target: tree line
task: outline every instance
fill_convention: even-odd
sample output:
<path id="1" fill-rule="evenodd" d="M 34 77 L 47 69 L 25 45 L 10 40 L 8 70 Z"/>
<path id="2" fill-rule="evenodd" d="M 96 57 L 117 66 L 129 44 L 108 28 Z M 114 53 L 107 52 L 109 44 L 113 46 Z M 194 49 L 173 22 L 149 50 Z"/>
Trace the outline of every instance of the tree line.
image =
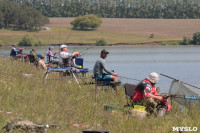
<path id="1" fill-rule="evenodd" d="M 40 12 L 35 9 L 32 8 L 25 5 L 17 4 L 18 3 L 11 2 L 4 0 L 0 0 L 0 28 L 10 28 L 17 29 L 30 30 L 34 30 L 38 29 L 43 26 L 49 22 L 49 19 L 41 14 Z"/>
<path id="2" fill-rule="evenodd" d="M 186 18 L 200 18 L 200 0 L 10 0 L 8 1 L 12 1 L 35 8 L 39 11 L 44 15 L 50 17 L 75 17 L 84 15 L 89 14 L 94 14 L 100 17 L 117 18 L 164 18 L 173 19 L 177 18 L 181 19 Z"/>

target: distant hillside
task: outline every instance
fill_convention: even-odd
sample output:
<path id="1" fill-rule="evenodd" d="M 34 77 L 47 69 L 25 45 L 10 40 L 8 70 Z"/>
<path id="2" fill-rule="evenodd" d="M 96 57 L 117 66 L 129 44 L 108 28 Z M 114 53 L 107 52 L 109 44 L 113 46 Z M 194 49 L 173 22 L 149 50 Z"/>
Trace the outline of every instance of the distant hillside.
<path id="1" fill-rule="evenodd" d="M 115 18 L 168 18 L 172 19 L 179 18 L 179 19 L 186 18 L 200 18 L 200 0 L 55 0 L 36 0 L 10 0 L 8 1 L 12 1 L 35 8 L 39 11 L 44 15 L 50 17 L 76 17 L 81 15 L 90 14 L 94 14 L 100 17 Z"/>

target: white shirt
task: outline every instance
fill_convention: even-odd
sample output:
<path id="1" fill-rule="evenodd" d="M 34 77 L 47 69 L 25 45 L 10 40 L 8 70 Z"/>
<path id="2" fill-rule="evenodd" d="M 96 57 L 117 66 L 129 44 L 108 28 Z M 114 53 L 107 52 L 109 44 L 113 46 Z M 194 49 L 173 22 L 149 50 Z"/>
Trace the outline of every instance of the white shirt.
<path id="1" fill-rule="evenodd" d="M 60 51 L 60 63 L 63 64 L 63 59 L 66 59 L 72 56 L 72 54 L 70 54 L 67 52 L 62 51 L 61 53 Z"/>

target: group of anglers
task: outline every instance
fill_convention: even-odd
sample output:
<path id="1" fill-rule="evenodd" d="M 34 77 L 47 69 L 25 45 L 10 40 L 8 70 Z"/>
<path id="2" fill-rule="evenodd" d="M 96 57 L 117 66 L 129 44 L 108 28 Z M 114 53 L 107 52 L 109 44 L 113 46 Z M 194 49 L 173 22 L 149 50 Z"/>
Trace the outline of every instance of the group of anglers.
<path id="1" fill-rule="evenodd" d="M 145 106 L 148 113 L 153 114 L 157 114 L 159 110 L 163 110 L 167 112 L 171 111 L 171 107 L 169 103 L 167 102 L 168 96 L 166 95 L 159 95 L 157 90 L 155 86 L 159 79 L 159 75 L 155 72 L 151 72 L 149 76 L 137 84 L 137 86 L 134 92 L 132 97 L 133 105 L 136 105 Z M 43 69 L 47 69 L 51 64 L 56 64 L 60 66 L 61 67 L 71 67 L 74 72 L 79 72 L 79 70 L 80 66 L 77 66 L 74 59 L 80 56 L 80 52 L 77 52 L 69 53 L 66 45 L 62 44 L 60 47 L 60 55 L 61 56 L 57 57 L 56 56 L 59 52 L 59 51 L 54 52 L 53 54 L 53 49 L 55 49 L 51 46 L 50 45 L 49 50 L 46 54 L 47 60 L 47 64 L 44 63 L 44 56 L 41 56 L 41 58 L 37 57 L 35 48 L 34 50 L 33 48 L 32 50 L 28 56 L 26 57 L 38 66 Z M 96 61 L 93 69 L 93 73 L 96 79 L 99 80 L 110 80 L 114 82 L 118 82 L 118 73 L 115 73 L 109 70 L 106 66 L 105 60 L 109 52 L 104 49 L 100 51 L 100 58 Z M 13 48 L 10 55 L 14 58 L 23 58 L 22 53 L 23 48 L 18 49 L 16 48 L 17 44 L 13 44 Z M 117 85 L 112 88 L 117 92 Z"/>

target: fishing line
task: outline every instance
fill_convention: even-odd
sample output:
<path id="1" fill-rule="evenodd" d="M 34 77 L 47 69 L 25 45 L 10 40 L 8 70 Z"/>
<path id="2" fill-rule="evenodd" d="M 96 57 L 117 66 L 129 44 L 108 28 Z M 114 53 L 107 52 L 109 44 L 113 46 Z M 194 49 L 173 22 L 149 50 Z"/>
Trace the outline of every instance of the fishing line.
<path id="1" fill-rule="evenodd" d="M 85 55 L 88 51 L 90 49 L 96 45 L 93 45 L 89 47 L 84 49 L 81 51 L 80 52 L 80 56 L 81 56 Z M 84 53 L 84 51 L 85 51 L 85 52 Z"/>
<path id="2" fill-rule="evenodd" d="M 116 76 L 121 78 L 128 79 L 138 81 L 142 81 L 134 78 L 132 78 L 120 76 Z"/>

